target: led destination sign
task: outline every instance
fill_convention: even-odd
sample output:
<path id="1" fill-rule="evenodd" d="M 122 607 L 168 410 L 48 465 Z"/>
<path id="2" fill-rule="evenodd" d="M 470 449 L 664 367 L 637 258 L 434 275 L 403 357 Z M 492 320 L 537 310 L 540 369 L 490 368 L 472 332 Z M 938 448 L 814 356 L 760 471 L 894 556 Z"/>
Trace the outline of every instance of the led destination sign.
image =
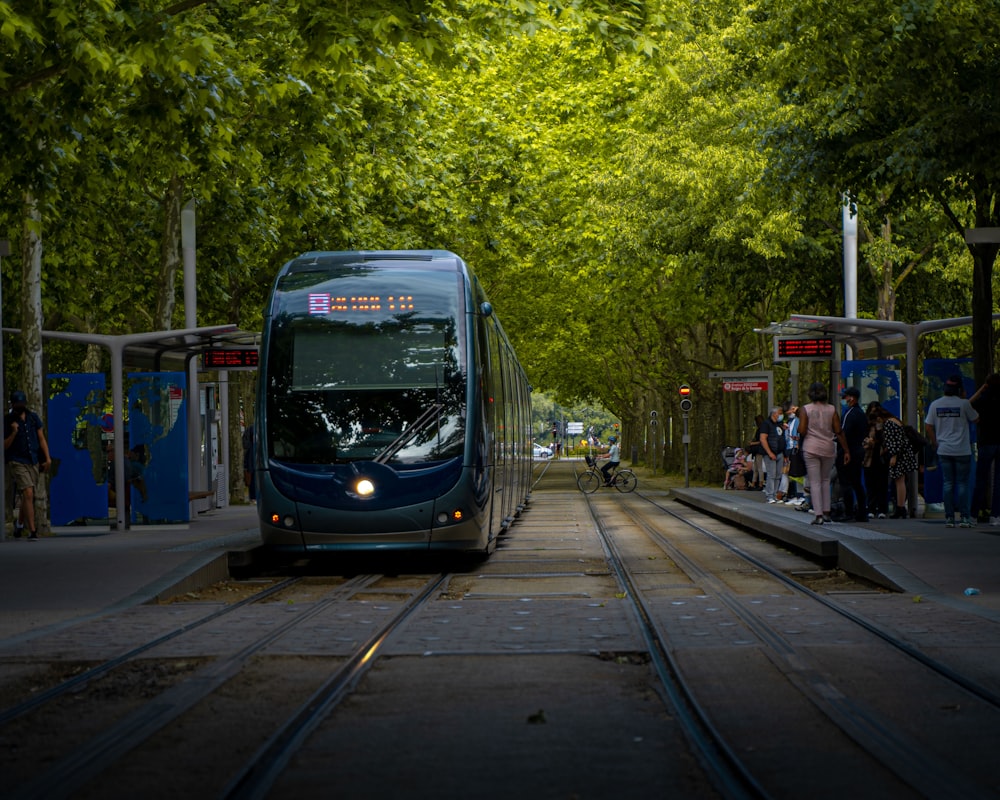
<path id="1" fill-rule="evenodd" d="M 337 313 L 363 313 L 387 311 L 411 311 L 415 309 L 412 295 L 392 295 L 338 296 L 327 293 L 310 293 L 308 299 L 308 311 L 310 315 L 327 315 Z"/>
<path id="2" fill-rule="evenodd" d="M 775 359 L 780 360 L 824 360 L 832 358 L 834 354 L 834 342 L 832 338 L 777 337 L 775 341 L 776 352 Z"/>

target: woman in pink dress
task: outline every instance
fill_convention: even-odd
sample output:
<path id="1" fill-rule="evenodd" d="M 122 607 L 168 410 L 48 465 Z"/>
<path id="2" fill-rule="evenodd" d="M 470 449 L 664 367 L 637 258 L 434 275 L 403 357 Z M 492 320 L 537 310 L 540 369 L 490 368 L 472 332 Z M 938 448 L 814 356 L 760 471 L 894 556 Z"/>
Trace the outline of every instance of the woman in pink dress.
<path id="1" fill-rule="evenodd" d="M 840 414 L 828 401 L 828 391 L 824 384 L 816 382 L 809 387 L 808 394 L 811 402 L 799 409 L 799 427 L 800 445 L 806 465 L 814 514 L 813 525 L 820 525 L 831 520 L 831 476 L 836 457 L 836 441 L 840 442 L 847 464 L 850 457 L 840 423 Z"/>

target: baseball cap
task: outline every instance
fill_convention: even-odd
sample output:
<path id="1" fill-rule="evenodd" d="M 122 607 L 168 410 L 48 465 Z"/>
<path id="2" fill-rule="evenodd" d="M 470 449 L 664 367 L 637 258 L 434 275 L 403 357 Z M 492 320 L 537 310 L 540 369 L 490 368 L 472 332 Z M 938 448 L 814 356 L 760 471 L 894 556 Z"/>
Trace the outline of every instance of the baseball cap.
<path id="1" fill-rule="evenodd" d="M 856 397 L 860 397 L 860 391 L 856 387 L 852 386 L 847 386 L 841 393 L 841 397 L 852 396 Z"/>
<path id="2" fill-rule="evenodd" d="M 11 392 L 10 399 L 11 405 L 22 404 L 26 404 L 27 400 L 26 396 L 24 392 L 19 390 Z"/>
<path id="3" fill-rule="evenodd" d="M 962 386 L 962 377 L 956 374 L 948 377 L 944 384 L 947 386 L 954 387 L 958 387 Z"/>

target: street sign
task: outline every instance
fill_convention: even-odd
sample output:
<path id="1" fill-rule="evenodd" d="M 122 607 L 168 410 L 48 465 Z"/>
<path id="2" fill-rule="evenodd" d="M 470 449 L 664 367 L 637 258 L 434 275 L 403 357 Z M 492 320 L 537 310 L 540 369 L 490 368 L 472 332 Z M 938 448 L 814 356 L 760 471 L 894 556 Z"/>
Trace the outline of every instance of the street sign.
<path id="1" fill-rule="evenodd" d="M 727 381 L 723 382 L 723 391 L 728 392 L 748 392 L 767 391 L 769 383 L 765 380 L 748 380 L 746 381 Z"/>
<path id="2" fill-rule="evenodd" d="M 579 434 L 583 433 L 583 422 L 567 422 L 566 424 L 567 434 Z"/>

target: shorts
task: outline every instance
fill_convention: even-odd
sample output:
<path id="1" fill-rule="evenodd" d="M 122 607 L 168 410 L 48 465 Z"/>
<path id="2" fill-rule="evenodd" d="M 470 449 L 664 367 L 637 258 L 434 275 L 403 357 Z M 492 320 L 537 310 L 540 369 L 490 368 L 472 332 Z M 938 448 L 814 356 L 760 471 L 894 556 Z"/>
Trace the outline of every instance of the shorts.
<path id="1" fill-rule="evenodd" d="M 16 490 L 21 492 L 29 488 L 35 488 L 38 484 L 40 476 L 40 471 L 37 464 L 32 465 L 11 461 L 5 465 L 6 469 L 12 477 Z"/>

